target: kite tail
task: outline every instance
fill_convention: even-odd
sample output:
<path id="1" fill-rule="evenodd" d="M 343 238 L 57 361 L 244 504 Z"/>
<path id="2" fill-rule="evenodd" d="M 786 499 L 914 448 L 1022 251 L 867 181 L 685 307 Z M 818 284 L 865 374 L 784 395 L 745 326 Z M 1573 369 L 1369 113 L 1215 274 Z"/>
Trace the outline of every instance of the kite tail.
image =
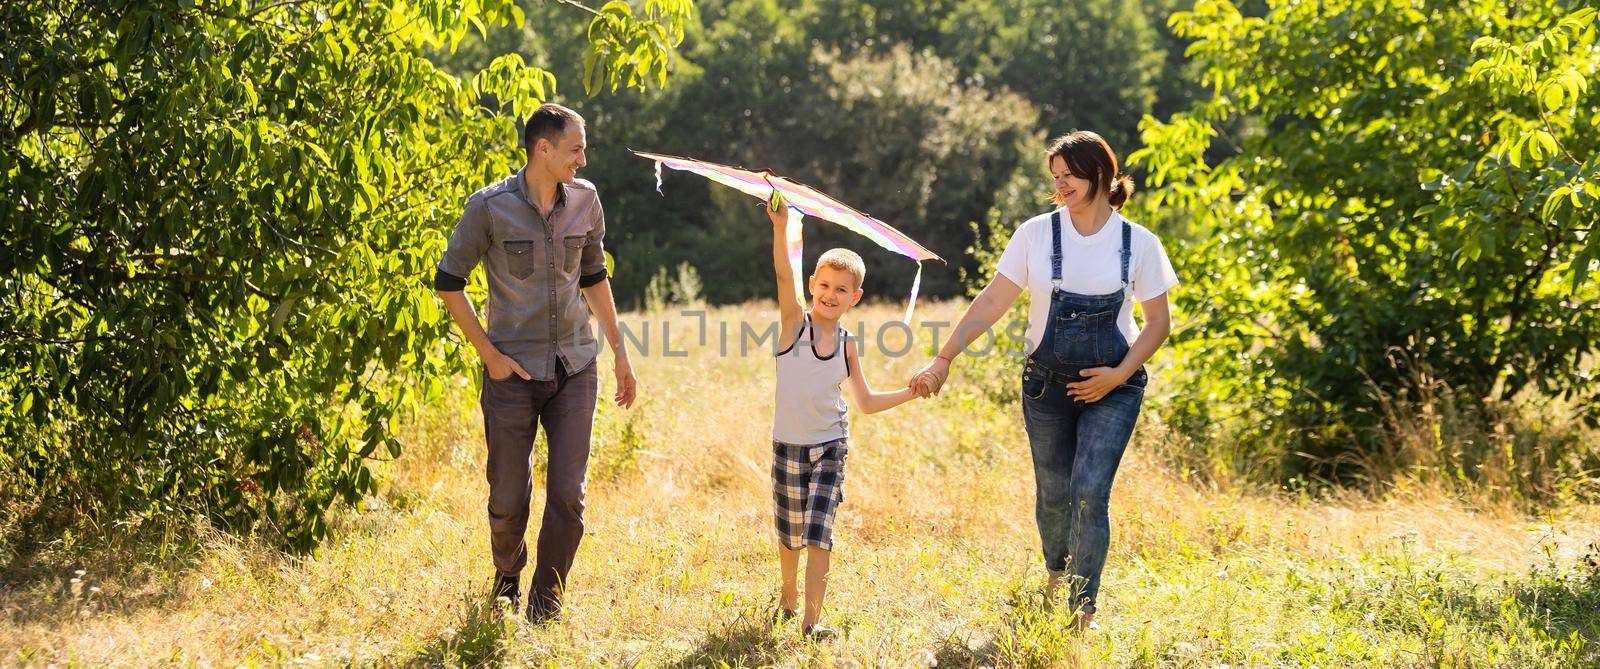
<path id="1" fill-rule="evenodd" d="M 806 296 L 803 289 L 801 277 L 804 273 L 803 262 L 803 250 L 802 223 L 804 214 L 795 208 L 789 206 L 786 228 L 787 251 L 793 276 L 795 292 L 802 305 L 806 304 Z"/>
<path id="2" fill-rule="evenodd" d="M 662 174 L 662 165 L 660 161 L 655 161 L 654 174 L 656 182 L 656 190 L 658 194 L 664 197 Z"/>
<path id="3" fill-rule="evenodd" d="M 921 275 L 923 266 L 922 262 L 918 261 L 917 266 L 917 270 L 910 293 L 903 321 L 909 327 L 911 327 L 911 320 L 920 286 Z"/>

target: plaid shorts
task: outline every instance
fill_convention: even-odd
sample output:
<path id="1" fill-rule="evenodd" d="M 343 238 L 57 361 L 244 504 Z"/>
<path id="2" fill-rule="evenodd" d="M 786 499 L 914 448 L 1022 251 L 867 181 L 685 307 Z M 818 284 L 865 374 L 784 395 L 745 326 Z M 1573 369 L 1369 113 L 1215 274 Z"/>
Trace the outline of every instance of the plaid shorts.
<path id="1" fill-rule="evenodd" d="M 773 480 L 775 507 L 775 527 L 779 541 L 786 549 L 797 550 L 808 545 L 831 551 L 833 523 L 837 508 L 843 500 L 842 487 L 848 444 L 846 438 L 815 445 L 795 445 L 774 441 Z"/>

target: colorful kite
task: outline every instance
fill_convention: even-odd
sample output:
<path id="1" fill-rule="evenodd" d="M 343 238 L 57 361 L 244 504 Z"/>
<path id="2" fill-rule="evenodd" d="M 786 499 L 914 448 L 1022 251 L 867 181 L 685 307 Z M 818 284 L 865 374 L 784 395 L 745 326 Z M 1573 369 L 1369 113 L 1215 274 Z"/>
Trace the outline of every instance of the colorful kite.
<path id="1" fill-rule="evenodd" d="M 866 237 L 884 248 L 918 261 L 918 270 L 912 286 L 904 320 L 909 325 L 920 283 L 922 262 L 930 259 L 945 260 L 887 224 L 838 201 L 808 186 L 764 170 L 754 171 L 686 158 L 634 151 L 635 155 L 654 161 L 658 194 L 662 189 L 662 166 L 697 174 L 750 195 L 772 206 L 774 194 L 779 195 L 778 206 L 788 206 L 787 249 L 795 274 L 796 291 L 804 298 L 805 293 L 800 284 L 800 276 L 804 271 L 801 257 L 802 249 L 801 220 L 807 215 L 837 224 Z"/>

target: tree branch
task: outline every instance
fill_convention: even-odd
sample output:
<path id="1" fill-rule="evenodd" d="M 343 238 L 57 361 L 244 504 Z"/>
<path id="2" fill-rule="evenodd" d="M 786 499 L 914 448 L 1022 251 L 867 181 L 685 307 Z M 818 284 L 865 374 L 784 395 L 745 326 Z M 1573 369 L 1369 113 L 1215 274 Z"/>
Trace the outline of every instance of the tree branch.
<path id="1" fill-rule="evenodd" d="M 584 11 L 598 18 L 602 18 L 603 16 L 600 12 L 573 0 L 554 0 L 560 4 L 566 4 Z"/>
<path id="2" fill-rule="evenodd" d="M 0 337 L 27 339 L 38 343 L 62 345 L 87 343 L 99 341 L 135 341 L 134 337 L 117 337 L 109 336 L 74 339 L 63 339 L 43 337 L 31 332 L 15 330 L 0 330 Z"/>
<path id="3" fill-rule="evenodd" d="M 256 16 L 276 8 L 287 6 L 302 4 L 309 0 L 281 0 L 281 1 L 266 5 L 248 13 L 243 18 L 253 20 Z"/>
<path id="4" fill-rule="evenodd" d="M 1545 129 L 1557 146 L 1570 162 L 1577 166 L 1582 164 L 1565 146 L 1558 138 L 1550 121 L 1543 107 L 1543 103 L 1536 101 L 1535 105 Z"/>

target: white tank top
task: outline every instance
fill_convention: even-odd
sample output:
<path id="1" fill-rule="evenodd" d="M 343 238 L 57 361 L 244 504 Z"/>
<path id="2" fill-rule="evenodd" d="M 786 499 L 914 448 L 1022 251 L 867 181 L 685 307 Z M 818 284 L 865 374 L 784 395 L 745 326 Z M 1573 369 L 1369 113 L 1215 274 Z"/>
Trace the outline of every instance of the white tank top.
<path id="1" fill-rule="evenodd" d="M 847 406 L 842 396 L 841 385 L 849 373 L 848 356 L 845 350 L 849 335 L 845 329 L 836 325 L 835 351 L 825 359 L 817 354 L 813 324 L 807 312 L 796 341 L 776 356 L 777 377 L 773 440 L 795 445 L 812 445 L 848 438 Z"/>

